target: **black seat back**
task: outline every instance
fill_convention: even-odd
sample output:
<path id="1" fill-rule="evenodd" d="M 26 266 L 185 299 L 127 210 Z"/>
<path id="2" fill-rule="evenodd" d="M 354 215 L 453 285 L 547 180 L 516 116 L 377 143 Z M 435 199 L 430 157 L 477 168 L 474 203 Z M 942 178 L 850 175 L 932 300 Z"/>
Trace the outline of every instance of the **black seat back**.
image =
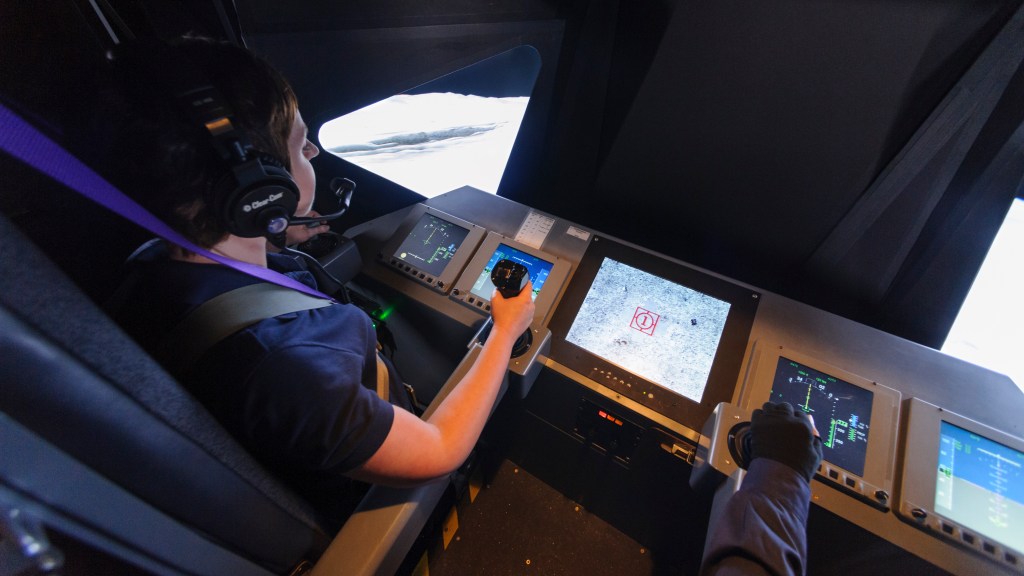
<path id="1" fill-rule="evenodd" d="M 267 473 L 213 420 L 206 410 L 152 360 L 60 272 L 6 217 L 0 215 L 0 375 L 0 412 L 92 470 L 204 538 L 277 573 L 286 572 L 304 558 L 316 558 L 329 541 L 311 508 Z M 3 459 L 18 452 L 5 445 Z M 10 484 L 18 479 L 2 478 Z"/>

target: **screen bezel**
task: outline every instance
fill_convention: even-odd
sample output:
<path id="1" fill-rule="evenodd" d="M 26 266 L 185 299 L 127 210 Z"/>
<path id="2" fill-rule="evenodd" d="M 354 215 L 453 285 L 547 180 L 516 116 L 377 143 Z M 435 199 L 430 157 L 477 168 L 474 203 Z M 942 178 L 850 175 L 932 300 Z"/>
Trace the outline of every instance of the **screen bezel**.
<path id="1" fill-rule="evenodd" d="M 752 374 L 752 382 L 745 386 L 751 390 L 744 392 L 744 406 L 751 410 L 760 408 L 764 402 L 770 401 L 779 359 L 784 358 L 836 378 L 852 385 L 872 392 L 871 424 L 863 474 L 859 475 L 828 460 L 822 460 L 830 467 L 842 471 L 851 477 L 860 478 L 867 483 L 891 492 L 894 479 L 894 463 L 898 430 L 898 409 L 901 399 L 900 392 L 848 371 L 820 359 L 785 346 L 769 343 L 757 342 L 755 346 L 756 365 Z M 822 423 L 818 422 L 820 432 Z"/>
<path id="2" fill-rule="evenodd" d="M 471 258 L 486 233 L 486 229 L 479 226 L 423 204 L 417 204 L 412 208 L 396 231 L 383 246 L 378 256 L 384 264 L 417 282 L 428 286 L 435 290 L 445 293 L 452 289 L 459 275 Z M 398 259 L 394 256 L 424 215 L 430 215 L 441 220 L 468 230 L 466 237 L 440 275 L 434 275 L 402 260 Z"/>
<path id="3" fill-rule="evenodd" d="M 485 314 L 490 314 L 490 299 L 481 297 L 471 292 L 472 288 L 496 250 L 502 244 L 536 258 L 542 259 L 552 264 L 547 279 L 535 299 L 535 318 L 542 319 L 547 317 L 567 279 L 571 270 L 571 263 L 567 260 L 534 248 L 491 231 L 487 233 L 482 243 L 457 281 L 450 297 L 467 305 Z"/>
<path id="4" fill-rule="evenodd" d="M 694 431 L 699 431 L 718 403 L 730 401 L 736 386 L 760 297 L 757 292 L 649 252 L 603 237 L 595 236 L 588 247 L 549 324 L 552 335 L 550 356 L 552 360 Z M 566 340 L 566 336 L 606 257 L 731 304 L 701 401 L 696 402 L 629 371 Z"/>
<path id="5" fill-rule="evenodd" d="M 1024 440 L 1013 436 L 916 398 L 912 398 L 908 401 L 906 421 L 906 438 L 903 447 L 903 462 L 899 485 L 898 510 L 901 516 L 909 522 L 928 528 L 937 536 L 980 550 L 984 542 L 995 543 L 1004 550 L 1024 557 L 1024 550 L 1018 550 L 1006 543 L 984 535 L 972 528 L 963 526 L 957 520 L 947 517 L 935 509 L 935 499 L 941 426 L 945 422 L 1015 450 L 1024 452 Z M 967 544 L 958 534 L 965 530 L 975 536 L 974 545 Z M 958 527 L 954 534 L 948 534 L 942 530 L 942 523 Z M 926 514 L 923 520 L 914 515 L 914 509 L 924 510 Z"/>

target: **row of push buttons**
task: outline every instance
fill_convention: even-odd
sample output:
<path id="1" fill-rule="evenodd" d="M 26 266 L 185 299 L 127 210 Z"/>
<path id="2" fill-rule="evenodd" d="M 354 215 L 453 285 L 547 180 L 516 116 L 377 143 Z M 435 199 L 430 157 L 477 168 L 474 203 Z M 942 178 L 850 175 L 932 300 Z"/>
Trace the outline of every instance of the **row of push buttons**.
<path id="1" fill-rule="evenodd" d="M 417 278 L 424 281 L 429 284 L 434 284 L 434 278 L 429 276 L 422 272 L 420 272 L 414 268 L 396 259 L 392 259 L 391 264 L 400 270 L 404 271 Z M 438 281 L 437 286 L 443 288 L 443 283 Z"/>
<path id="2" fill-rule="evenodd" d="M 964 531 L 960 526 L 940 519 L 938 525 L 942 532 L 950 538 L 954 540 L 958 538 L 961 542 L 974 549 L 978 549 L 979 539 L 972 533 Z M 1020 568 L 1018 557 L 1014 553 L 1007 551 L 1002 551 L 994 544 L 981 540 L 980 550 L 1013 567 Z M 927 526 L 928 511 L 921 508 L 912 508 L 911 515 L 914 519 Z"/>
<path id="3" fill-rule="evenodd" d="M 480 299 L 476 298 L 473 296 L 468 296 L 466 301 L 470 304 L 474 304 L 478 307 L 483 309 L 490 312 L 491 306 L 487 301 Z"/>
<path id="4" fill-rule="evenodd" d="M 818 468 L 817 473 L 822 479 L 827 480 L 844 487 L 864 500 L 883 509 L 888 509 L 890 495 L 887 491 L 872 486 L 855 476 L 849 475 L 831 467 L 823 463 Z"/>

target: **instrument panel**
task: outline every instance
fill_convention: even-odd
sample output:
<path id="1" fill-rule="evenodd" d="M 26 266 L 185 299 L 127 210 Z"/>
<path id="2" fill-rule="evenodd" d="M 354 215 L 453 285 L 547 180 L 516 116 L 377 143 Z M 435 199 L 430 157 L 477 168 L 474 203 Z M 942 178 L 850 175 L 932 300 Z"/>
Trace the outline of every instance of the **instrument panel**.
<path id="1" fill-rule="evenodd" d="M 965 548 L 1008 568 L 1024 574 L 1024 440 L 915 398 L 908 403 L 906 443 L 914 450 L 905 450 L 902 464 L 897 512 L 901 518 L 932 536 Z"/>
<path id="2" fill-rule="evenodd" d="M 910 487 L 934 484 L 937 465 L 916 463 L 943 434 L 939 427 L 924 441 L 914 434 L 918 401 L 985 416 L 998 424 L 982 437 L 1020 451 L 1012 439 L 1024 402 L 1012 381 L 909 342 L 684 263 L 493 195 L 465 188 L 370 223 L 361 233 L 382 273 L 372 266 L 363 270 L 417 304 L 467 326 L 480 326 L 490 313 L 489 269 L 504 257 L 527 266 L 535 291 L 534 349 L 509 367 L 527 380 L 546 367 L 684 439 L 706 443 L 701 431 L 719 403 L 734 403 L 736 419 L 768 400 L 786 401 L 812 415 L 826 445 L 824 461 L 812 485 L 815 504 L 951 572 L 964 574 L 992 568 L 1009 573 L 1024 573 L 1019 542 L 983 535 L 966 542 L 978 529 L 936 509 L 932 494 L 915 495 Z M 914 509 L 927 510 L 928 523 L 915 518 Z M 922 481 L 913 470 L 933 473 Z M 1005 480 L 1019 489 L 1020 477 Z M 732 462 L 729 454 L 715 462 Z M 963 393 L 967 381 L 973 393 Z"/>

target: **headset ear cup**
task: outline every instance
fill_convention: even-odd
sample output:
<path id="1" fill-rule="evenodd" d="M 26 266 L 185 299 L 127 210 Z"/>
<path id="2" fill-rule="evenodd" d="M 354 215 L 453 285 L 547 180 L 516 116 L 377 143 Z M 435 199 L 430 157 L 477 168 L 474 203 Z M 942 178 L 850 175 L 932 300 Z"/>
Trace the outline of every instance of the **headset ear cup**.
<path id="1" fill-rule="evenodd" d="M 284 231 L 298 206 L 300 196 L 298 188 L 291 176 L 275 159 L 265 156 L 260 156 L 234 166 L 216 182 L 212 191 L 212 208 L 222 226 L 231 234 L 247 238 L 273 235 Z"/>

